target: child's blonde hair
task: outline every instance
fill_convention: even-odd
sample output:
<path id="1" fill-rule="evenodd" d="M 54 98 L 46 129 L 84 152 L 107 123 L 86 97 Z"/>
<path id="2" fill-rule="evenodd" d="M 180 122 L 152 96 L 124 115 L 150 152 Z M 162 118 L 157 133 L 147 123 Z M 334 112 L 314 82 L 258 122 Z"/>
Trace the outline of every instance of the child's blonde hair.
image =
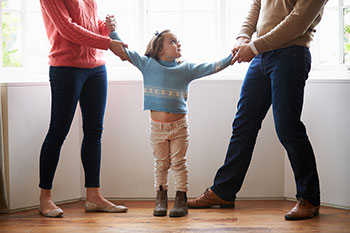
<path id="1" fill-rule="evenodd" d="M 157 60 L 159 60 L 159 54 L 163 46 L 164 38 L 164 34 L 170 32 L 170 30 L 168 29 L 166 30 L 165 30 L 160 33 L 157 32 L 155 35 L 148 44 L 147 47 L 145 54 L 145 56 L 151 57 Z"/>

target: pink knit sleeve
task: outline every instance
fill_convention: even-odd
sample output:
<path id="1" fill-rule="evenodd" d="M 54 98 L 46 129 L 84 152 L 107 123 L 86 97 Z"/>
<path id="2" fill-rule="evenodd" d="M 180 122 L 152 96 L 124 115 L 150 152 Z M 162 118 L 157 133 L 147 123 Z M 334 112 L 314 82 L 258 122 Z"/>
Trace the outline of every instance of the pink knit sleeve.
<path id="1" fill-rule="evenodd" d="M 61 36 L 70 41 L 79 45 L 87 47 L 107 50 L 109 48 L 111 40 L 110 38 L 105 36 L 99 35 L 88 30 L 80 26 L 73 22 L 65 6 L 64 1 L 60 0 L 59 1 L 55 0 L 40 0 L 42 8 L 46 13 L 55 27 L 55 29 L 59 32 Z"/>

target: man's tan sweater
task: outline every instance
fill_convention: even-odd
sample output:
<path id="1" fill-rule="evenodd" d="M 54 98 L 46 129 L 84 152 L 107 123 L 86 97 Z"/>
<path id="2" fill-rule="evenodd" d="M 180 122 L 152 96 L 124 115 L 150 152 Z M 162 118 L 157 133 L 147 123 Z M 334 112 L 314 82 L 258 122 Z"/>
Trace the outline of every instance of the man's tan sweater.
<path id="1" fill-rule="evenodd" d="M 251 7 L 239 33 L 238 37 L 246 37 L 251 38 L 254 32 L 257 32 L 257 39 L 251 42 L 252 43 L 253 52 L 258 54 L 263 52 L 291 46 L 292 45 L 299 45 L 309 47 L 312 40 L 316 25 L 320 22 L 324 7 L 324 6 L 328 0 L 252 0 Z"/>

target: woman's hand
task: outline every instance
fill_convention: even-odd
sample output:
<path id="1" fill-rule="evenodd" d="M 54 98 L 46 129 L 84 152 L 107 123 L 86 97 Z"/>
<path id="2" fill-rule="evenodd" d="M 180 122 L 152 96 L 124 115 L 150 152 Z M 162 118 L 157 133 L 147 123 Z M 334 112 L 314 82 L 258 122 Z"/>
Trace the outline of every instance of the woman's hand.
<path id="1" fill-rule="evenodd" d="M 120 41 L 114 40 L 112 40 L 109 48 L 115 55 L 119 56 L 122 61 L 123 61 L 127 60 L 131 62 L 129 58 L 124 49 L 124 47 L 128 48 L 128 45 Z"/>

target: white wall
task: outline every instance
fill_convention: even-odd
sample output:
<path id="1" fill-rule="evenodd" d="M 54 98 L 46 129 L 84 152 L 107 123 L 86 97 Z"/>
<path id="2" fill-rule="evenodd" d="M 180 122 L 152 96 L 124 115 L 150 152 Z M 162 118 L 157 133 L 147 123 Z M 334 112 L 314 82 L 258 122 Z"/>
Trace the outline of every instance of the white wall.
<path id="1" fill-rule="evenodd" d="M 350 207 L 350 81 L 332 81 L 320 80 L 318 81 L 309 81 L 306 88 L 305 94 L 304 109 L 302 118 L 307 127 L 309 138 L 313 146 L 317 162 L 320 181 L 321 193 L 321 202 L 325 204 Z M 285 193 L 287 198 L 294 198 L 296 190 L 292 171 L 288 160 L 285 160 Z"/>
<path id="2" fill-rule="evenodd" d="M 39 190 L 38 186 L 39 178 L 39 157 L 41 146 L 48 129 L 50 112 L 50 90 L 48 84 L 27 84 L 18 84 L 8 86 L 8 123 L 9 155 L 8 159 L 9 169 L 9 190 L 10 194 L 9 203 L 10 209 L 15 209 L 37 205 L 39 204 Z M 79 198 L 81 196 L 80 187 L 81 179 L 79 149 L 80 142 L 79 137 L 79 120 L 75 117 L 70 132 L 62 149 L 61 157 L 59 165 L 56 171 L 56 176 L 54 182 L 54 200 L 61 201 Z"/>
<path id="3" fill-rule="evenodd" d="M 154 198 L 153 183 L 153 159 L 149 145 L 148 112 L 142 111 L 142 83 L 138 81 L 110 81 L 109 86 L 103 138 L 101 180 L 101 189 L 104 196 L 112 198 Z M 350 208 L 349 151 L 350 112 L 349 81 L 344 83 L 332 82 L 309 82 L 307 86 L 305 106 L 303 117 L 316 153 L 321 183 L 323 202 L 340 206 Z M 191 84 L 189 100 L 190 144 L 188 154 L 189 177 L 190 187 L 189 196 L 197 196 L 212 184 L 217 169 L 222 165 L 231 133 L 231 125 L 240 91 L 241 81 L 227 80 L 199 80 Z M 10 210 L 38 205 L 38 163 L 40 148 L 48 127 L 50 99 L 49 83 L 34 84 L 8 84 L 9 150 Z M 242 189 L 237 196 L 243 198 L 281 198 L 294 196 L 294 181 L 283 149 L 276 138 L 270 111 L 258 137 L 253 159 Z M 83 177 L 80 160 L 80 142 L 81 138 L 80 115 L 77 114 L 63 149 L 58 169 L 56 173 L 53 194 L 56 201 L 70 200 L 84 196 Z M 172 174 L 170 174 L 170 195 L 174 195 Z M 330 156 L 335 159 L 330 161 Z"/>

